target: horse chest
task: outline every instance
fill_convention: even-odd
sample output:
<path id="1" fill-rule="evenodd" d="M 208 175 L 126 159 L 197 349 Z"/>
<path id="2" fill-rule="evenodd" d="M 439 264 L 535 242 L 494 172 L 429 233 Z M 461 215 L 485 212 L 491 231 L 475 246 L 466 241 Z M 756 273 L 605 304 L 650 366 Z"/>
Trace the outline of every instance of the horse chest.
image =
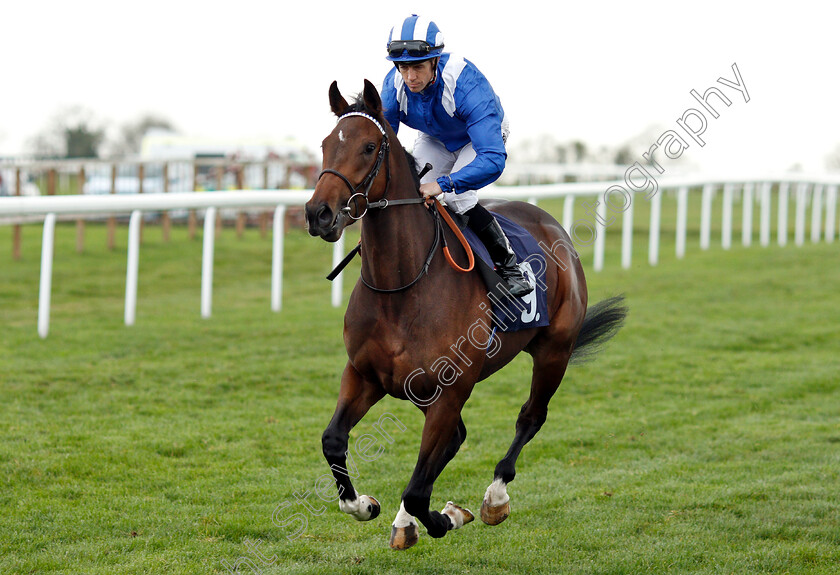
<path id="1" fill-rule="evenodd" d="M 397 397 L 406 397 L 406 386 L 411 385 L 415 393 L 429 395 L 442 381 L 445 386 L 463 377 L 474 380 L 484 363 L 486 356 L 486 346 L 490 333 L 474 327 L 446 321 L 434 317 L 434 312 L 417 317 L 414 322 L 376 322 L 363 329 L 350 330 L 346 339 L 348 355 L 352 364 L 367 379 L 378 382 L 388 394 Z"/>

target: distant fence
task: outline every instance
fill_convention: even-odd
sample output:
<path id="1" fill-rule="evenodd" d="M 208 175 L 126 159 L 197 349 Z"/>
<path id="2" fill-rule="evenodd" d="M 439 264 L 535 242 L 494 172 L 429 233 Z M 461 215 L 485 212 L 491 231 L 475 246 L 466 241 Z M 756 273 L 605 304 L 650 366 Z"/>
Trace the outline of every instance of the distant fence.
<path id="1" fill-rule="evenodd" d="M 700 193 L 700 246 L 703 250 L 710 248 L 713 217 L 713 201 L 719 192 L 722 196 L 721 217 L 721 245 L 725 250 L 731 248 L 733 232 L 733 207 L 736 195 L 740 195 L 742 207 L 741 238 L 743 246 L 751 246 L 754 233 L 754 207 L 758 204 L 759 242 L 763 247 L 770 244 L 772 209 L 774 202 L 777 209 L 777 241 L 780 246 L 786 246 L 788 239 L 790 203 L 794 204 L 794 240 L 797 246 L 805 242 L 807 210 L 811 209 L 810 230 L 811 241 L 834 242 L 837 228 L 837 190 L 840 183 L 840 175 L 809 177 L 802 175 L 791 174 L 772 177 L 678 178 L 663 179 L 655 183 L 657 190 L 647 196 L 642 192 L 629 192 L 633 198 L 619 205 L 610 200 L 633 188 L 628 181 L 593 182 L 493 188 L 486 196 L 525 200 L 535 204 L 539 199 L 564 198 L 562 225 L 569 232 L 577 247 L 582 243 L 593 246 L 594 256 L 593 267 L 595 271 L 603 270 L 606 229 L 611 221 L 621 220 L 621 266 L 629 269 L 632 258 L 632 241 L 634 226 L 634 205 L 644 196 L 650 202 L 648 260 L 651 265 L 658 264 L 661 239 L 661 206 L 664 192 L 674 192 L 677 201 L 675 242 L 677 258 L 683 258 L 686 248 L 689 192 Z M 596 202 L 586 204 L 592 220 L 574 218 L 574 199 L 582 196 L 594 197 Z M 584 229 L 585 238 L 575 233 L 578 225 Z"/>
<path id="2" fill-rule="evenodd" d="M 71 214 L 80 219 L 115 214 L 130 214 L 124 324 L 132 326 L 135 320 L 140 229 L 144 212 L 206 209 L 204 224 L 201 290 L 201 316 L 211 316 L 214 248 L 217 208 L 270 208 L 274 210 L 271 285 L 271 309 L 281 310 L 282 298 L 284 216 L 287 206 L 302 206 L 312 194 L 312 189 L 302 190 L 240 190 L 200 194 L 186 192 L 139 194 L 78 195 L 0 198 L 0 218 L 44 217 L 38 319 L 38 333 L 43 339 L 48 334 L 49 324 L 54 228 L 57 216 Z M 648 261 L 652 266 L 658 264 L 661 238 L 661 205 L 663 192 L 676 194 L 676 256 L 681 259 L 685 255 L 689 193 L 700 193 L 700 248 L 710 248 L 714 197 L 722 192 L 721 222 L 721 246 L 727 250 L 732 244 L 735 194 L 740 195 L 742 244 L 752 245 L 754 205 L 758 206 L 759 242 L 766 247 L 770 242 L 773 195 L 776 203 L 777 241 L 781 246 L 788 242 L 788 213 L 792 202 L 794 209 L 794 241 L 798 246 L 805 242 L 807 209 L 811 209 L 810 232 L 812 241 L 833 242 L 836 236 L 837 192 L 840 178 L 783 176 L 771 178 L 664 179 L 656 183 L 657 189 L 646 197 L 650 201 Z M 550 198 L 563 198 L 562 223 L 576 242 L 593 246 L 594 271 L 603 269 L 606 231 L 611 222 L 621 221 L 621 264 L 625 269 L 631 266 L 634 204 L 644 195 L 638 191 L 620 205 L 612 200 L 633 186 L 631 181 L 611 181 L 510 187 L 494 186 L 482 192 L 482 196 L 525 200 L 533 203 Z M 593 219 L 574 218 L 575 198 L 593 198 L 584 204 Z M 337 307 L 342 303 L 342 282 L 340 276 L 332 285 L 331 304 Z M 343 257 L 344 246 L 341 240 L 334 244 L 333 260 L 336 264 Z M 577 230 L 587 234 L 582 241 Z"/>
<path id="3" fill-rule="evenodd" d="M 0 195 L 33 195 L 25 190 L 37 189 L 40 195 L 95 194 L 146 193 L 200 191 L 215 191 L 246 188 L 269 189 L 305 188 L 313 185 L 318 168 L 316 162 L 277 157 L 258 161 L 224 157 L 199 156 L 188 159 L 159 159 L 105 160 L 84 158 L 47 160 L 28 160 L 0 159 Z"/>
<path id="4" fill-rule="evenodd" d="M 24 161 L 0 160 L 0 196 L 113 195 L 193 192 L 252 189 L 310 189 L 320 168 L 313 163 L 284 158 L 276 158 L 259 161 L 245 161 L 232 158 L 198 157 L 193 159 L 175 160 L 119 160 L 75 159 Z M 197 222 L 195 211 L 182 214 L 188 223 L 190 238 L 195 237 Z M 77 219 L 77 250 L 82 252 L 84 241 L 84 219 Z M 20 228 L 16 226 L 13 232 L 13 258 L 20 259 Z M 116 224 L 114 217 L 108 216 L 109 233 L 108 238 L 109 247 L 113 250 Z M 168 239 L 171 213 L 163 212 L 162 219 L 164 237 Z M 4 221 L 0 214 L 0 225 L 7 223 L 19 224 L 33 221 L 31 217 L 17 216 L 14 222 Z M 245 226 L 244 213 L 236 215 L 239 232 Z M 268 221 L 267 214 L 261 214 L 260 223 L 264 229 Z"/>

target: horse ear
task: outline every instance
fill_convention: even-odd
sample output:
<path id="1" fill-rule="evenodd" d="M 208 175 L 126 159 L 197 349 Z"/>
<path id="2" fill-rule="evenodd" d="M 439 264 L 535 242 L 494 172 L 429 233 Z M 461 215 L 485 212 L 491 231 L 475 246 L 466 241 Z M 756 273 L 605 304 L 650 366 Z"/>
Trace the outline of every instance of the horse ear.
<path id="1" fill-rule="evenodd" d="M 346 111 L 349 106 L 347 102 L 341 94 L 337 85 L 337 81 L 333 81 L 329 90 L 329 99 L 332 112 L 339 117 Z"/>
<path id="2" fill-rule="evenodd" d="M 382 108 L 381 98 L 375 86 L 365 78 L 363 96 L 365 107 L 376 113 L 380 113 Z"/>

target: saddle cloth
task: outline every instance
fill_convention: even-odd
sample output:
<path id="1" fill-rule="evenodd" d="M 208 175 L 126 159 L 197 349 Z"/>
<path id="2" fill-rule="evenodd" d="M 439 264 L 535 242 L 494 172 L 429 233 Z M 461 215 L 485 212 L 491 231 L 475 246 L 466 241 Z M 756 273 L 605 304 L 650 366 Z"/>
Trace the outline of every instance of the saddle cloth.
<path id="1" fill-rule="evenodd" d="M 526 278 L 536 288 L 531 293 L 521 297 L 515 297 L 510 294 L 503 279 L 494 270 L 494 265 L 486 247 L 473 231 L 464 225 L 464 218 L 457 218 L 458 223 L 475 256 L 476 266 L 484 279 L 492 305 L 492 310 L 484 310 L 498 331 L 509 332 L 548 325 L 550 319 L 547 310 L 547 299 L 545 279 L 546 262 L 544 252 L 531 234 L 518 224 L 499 214 L 491 212 L 502 227 L 517 257 L 518 264 Z"/>

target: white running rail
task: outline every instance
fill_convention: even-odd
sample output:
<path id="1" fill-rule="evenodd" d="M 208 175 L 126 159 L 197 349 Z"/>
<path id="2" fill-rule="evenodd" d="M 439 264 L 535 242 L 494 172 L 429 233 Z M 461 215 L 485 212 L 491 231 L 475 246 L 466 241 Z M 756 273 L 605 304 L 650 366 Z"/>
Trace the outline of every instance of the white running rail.
<path id="1" fill-rule="evenodd" d="M 658 182 L 658 192 L 648 199 L 641 193 L 630 194 L 634 199 L 617 209 L 608 191 L 616 187 L 631 188 L 631 183 L 624 181 L 573 183 L 510 187 L 491 186 L 481 193 L 485 197 L 525 200 L 535 204 L 539 199 L 564 198 L 562 223 L 577 244 L 581 239 L 574 228 L 585 228 L 583 240 L 594 248 L 594 271 L 602 270 L 604 261 L 604 238 L 607 226 L 620 221 L 622 242 L 621 266 L 631 267 L 633 216 L 633 204 L 640 201 L 651 201 L 648 249 L 648 264 L 657 265 L 659 257 L 662 194 L 666 191 L 675 192 L 677 200 L 676 256 L 681 259 L 685 253 L 689 189 L 701 189 L 700 247 L 705 250 L 710 247 L 713 197 L 722 190 L 722 247 L 731 247 L 733 198 L 740 190 L 744 204 L 742 212 L 742 243 L 747 247 L 752 241 L 753 201 L 759 202 L 760 246 L 770 244 L 771 189 L 775 184 L 777 191 L 778 245 L 787 244 L 789 195 L 795 202 L 794 241 L 798 245 L 805 243 L 806 205 L 811 204 L 811 241 L 832 242 L 836 236 L 837 191 L 840 177 L 810 177 L 796 174 L 773 177 L 742 178 L 664 179 Z M 75 216 L 130 213 L 125 302 L 125 325 L 133 325 L 135 320 L 140 242 L 140 226 L 143 212 L 183 209 L 206 209 L 203 239 L 201 291 L 201 317 L 211 316 L 216 209 L 222 208 L 248 208 L 271 207 L 275 209 L 272 239 L 271 310 L 280 311 L 282 303 L 284 215 L 287 206 L 302 206 L 312 195 L 313 190 L 237 190 L 228 192 L 20 197 L 0 197 L 0 217 L 44 217 L 38 321 L 38 334 L 47 338 L 49 327 L 54 231 L 57 214 Z M 336 308 L 342 304 L 342 275 L 332 285 L 331 302 Z M 574 219 L 574 202 L 577 197 L 594 198 L 583 204 L 587 218 Z M 340 261 L 344 254 L 343 238 L 333 246 L 333 263 Z"/>

